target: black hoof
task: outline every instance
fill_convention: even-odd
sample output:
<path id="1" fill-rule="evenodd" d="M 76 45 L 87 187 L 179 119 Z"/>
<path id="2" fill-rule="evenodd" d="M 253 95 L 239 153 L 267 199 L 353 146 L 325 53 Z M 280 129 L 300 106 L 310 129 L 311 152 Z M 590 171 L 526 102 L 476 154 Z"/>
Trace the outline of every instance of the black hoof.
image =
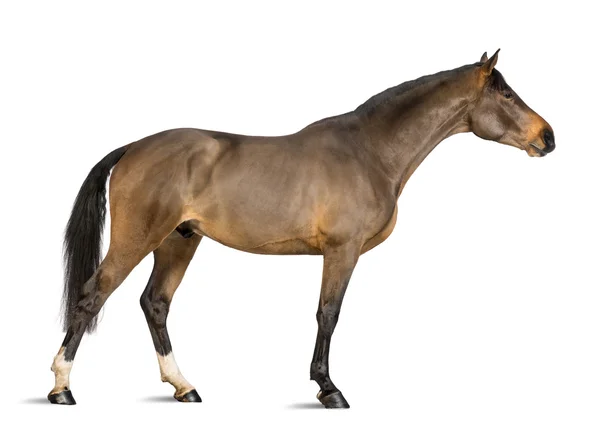
<path id="1" fill-rule="evenodd" d="M 175 396 L 174 396 L 178 401 L 183 402 L 202 402 L 202 401 L 199 395 L 195 389 L 194 389 L 179 397 Z"/>
<path id="2" fill-rule="evenodd" d="M 52 393 L 48 395 L 48 399 L 52 404 L 71 405 L 77 404 L 70 390 L 65 390 L 58 393 Z"/>
<path id="3" fill-rule="evenodd" d="M 340 391 L 335 392 L 326 394 L 320 391 L 317 397 L 322 404 L 327 408 L 348 408 L 350 407 Z"/>

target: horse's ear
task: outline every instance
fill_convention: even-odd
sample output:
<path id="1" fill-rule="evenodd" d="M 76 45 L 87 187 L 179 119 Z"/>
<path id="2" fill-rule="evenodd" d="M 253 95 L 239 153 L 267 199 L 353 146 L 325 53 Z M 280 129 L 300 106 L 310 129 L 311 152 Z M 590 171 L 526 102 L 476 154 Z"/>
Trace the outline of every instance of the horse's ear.
<path id="1" fill-rule="evenodd" d="M 484 75 L 489 76 L 494 68 L 498 60 L 498 54 L 500 50 L 501 49 L 498 49 L 491 58 L 486 61 L 485 62 L 481 67 L 481 71 Z"/>
<path id="2" fill-rule="evenodd" d="M 483 63 L 487 62 L 488 59 L 487 52 L 484 52 L 479 62 Z"/>

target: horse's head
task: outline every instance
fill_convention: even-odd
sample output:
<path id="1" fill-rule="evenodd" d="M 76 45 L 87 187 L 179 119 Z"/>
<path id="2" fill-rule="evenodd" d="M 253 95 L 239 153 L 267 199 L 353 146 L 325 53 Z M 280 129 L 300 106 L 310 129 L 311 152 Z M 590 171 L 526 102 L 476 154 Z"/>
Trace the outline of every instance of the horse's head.
<path id="1" fill-rule="evenodd" d="M 502 75 L 494 68 L 498 59 L 498 50 L 489 60 L 485 52 L 477 68 L 479 84 L 481 92 L 470 115 L 470 127 L 474 134 L 484 139 L 492 140 L 519 148 L 526 151 L 530 156 L 541 157 L 553 151 L 555 147 L 554 134 L 549 124 L 529 107 L 525 103 L 505 81 Z"/>

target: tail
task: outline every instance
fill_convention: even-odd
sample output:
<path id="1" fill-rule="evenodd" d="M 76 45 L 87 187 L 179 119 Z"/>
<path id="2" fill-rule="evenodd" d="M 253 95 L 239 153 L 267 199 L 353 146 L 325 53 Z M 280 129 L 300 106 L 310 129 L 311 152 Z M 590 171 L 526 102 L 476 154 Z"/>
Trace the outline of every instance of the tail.
<path id="1" fill-rule="evenodd" d="M 63 314 L 63 327 L 66 332 L 71 323 L 84 283 L 94 274 L 100 263 L 101 257 L 102 239 L 106 210 L 106 184 L 110 171 L 117 163 L 129 147 L 129 145 L 118 148 L 110 153 L 94 166 L 83 183 L 76 198 L 65 232 L 63 249 L 64 259 L 64 285 L 62 310 Z M 94 317 L 90 322 L 86 330 L 91 333 L 96 327 L 98 317 Z"/>

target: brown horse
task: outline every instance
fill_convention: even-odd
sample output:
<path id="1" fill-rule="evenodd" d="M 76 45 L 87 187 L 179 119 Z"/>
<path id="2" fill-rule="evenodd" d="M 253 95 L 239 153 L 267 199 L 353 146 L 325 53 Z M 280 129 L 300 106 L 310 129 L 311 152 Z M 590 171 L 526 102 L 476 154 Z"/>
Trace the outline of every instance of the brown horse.
<path id="1" fill-rule="evenodd" d="M 109 296 L 147 254 L 154 252 L 154 268 L 141 300 L 159 361 L 162 380 L 173 384 L 177 401 L 201 402 L 197 391 L 182 375 L 174 359 L 166 325 L 170 302 L 203 235 L 241 251 L 266 254 L 316 254 L 324 256 L 322 285 L 317 315 L 318 333 L 309 376 L 321 386 L 317 397 L 327 408 L 347 408 L 348 404 L 329 376 L 328 356 L 332 334 L 337 322 L 344 294 L 359 256 L 384 241 L 394 229 L 397 213 L 397 199 L 410 176 L 437 144 L 453 134 L 470 131 L 484 139 L 492 140 L 524 150 L 531 156 L 544 156 L 555 148 L 551 126 L 523 102 L 495 68 L 498 51 L 489 60 L 485 53 L 479 62 L 401 84 L 372 97 L 354 111 L 313 123 L 295 134 L 278 137 L 245 136 L 197 129 L 177 129 L 163 132 L 116 149 L 94 166 L 78 193 L 65 233 L 65 273 L 64 312 L 66 336 L 52 366 L 57 382 L 48 397 L 52 403 L 75 404 L 69 388 L 69 374 L 83 333 L 95 329 L 96 316 Z M 110 184 L 111 241 L 107 256 L 100 262 L 100 247 L 105 211 L 105 183 L 113 166 Z"/>

